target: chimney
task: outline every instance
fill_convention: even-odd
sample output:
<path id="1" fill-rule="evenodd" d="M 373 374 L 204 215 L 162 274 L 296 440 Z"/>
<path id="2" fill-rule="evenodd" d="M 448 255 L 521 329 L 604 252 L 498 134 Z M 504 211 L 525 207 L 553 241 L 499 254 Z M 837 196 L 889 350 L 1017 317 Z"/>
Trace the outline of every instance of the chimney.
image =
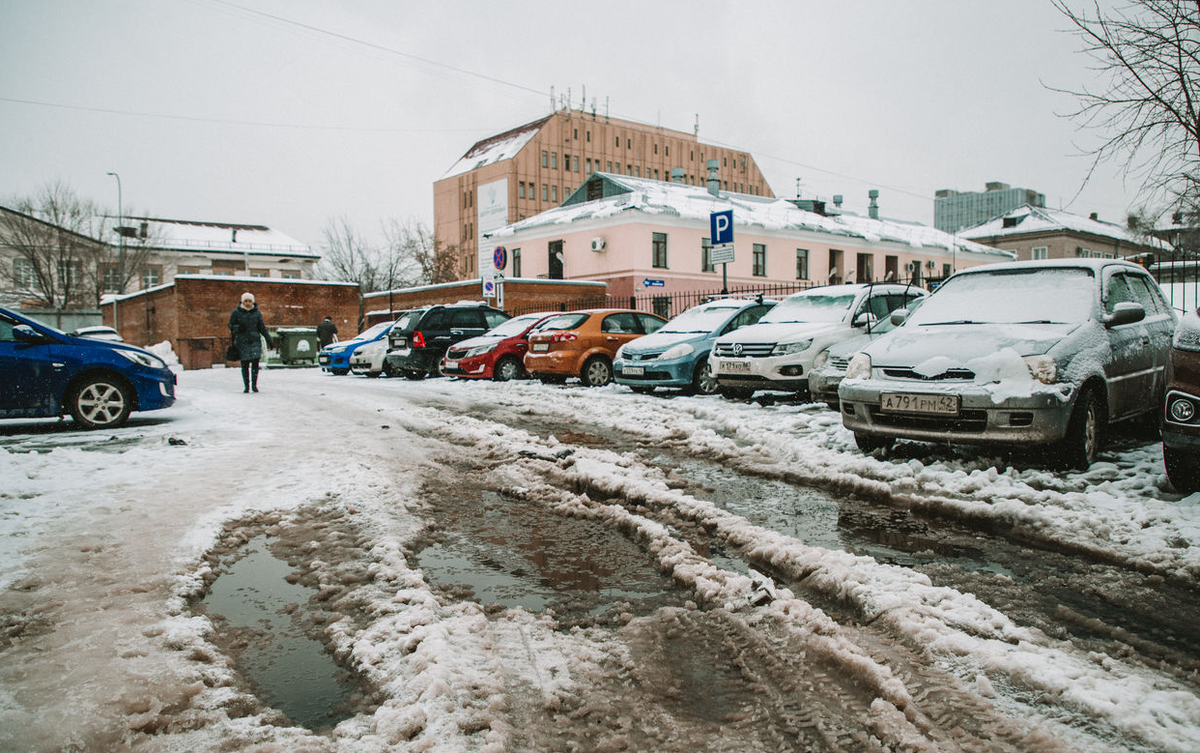
<path id="1" fill-rule="evenodd" d="M 840 194 L 835 194 L 833 197 L 833 202 L 836 208 L 840 209 L 842 205 L 843 201 L 843 196 Z"/>
<path id="2" fill-rule="evenodd" d="M 685 176 L 685 170 L 680 167 L 671 168 L 671 182 L 682 184 Z"/>
<path id="3" fill-rule="evenodd" d="M 141 240 L 146 240 L 148 236 L 148 221 L 142 221 L 139 228 L 140 236 Z"/>
<path id="4" fill-rule="evenodd" d="M 711 159 L 706 162 L 706 166 L 708 171 L 707 184 L 707 189 L 710 194 L 715 197 L 719 196 L 720 188 L 720 181 L 718 175 L 719 161 L 715 159 Z"/>
<path id="5" fill-rule="evenodd" d="M 237 243 L 237 228 L 231 228 L 231 243 Z"/>
<path id="6" fill-rule="evenodd" d="M 1094 212 L 1093 212 L 1089 214 L 1089 219 L 1093 221 L 1098 221 L 1098 213 Z"/>
<path id="7" fill-rule="evenodd" d="M 879 219 L 879 208 L 877 200 L 880 192 L 876 189 L 870 189 L 868 195 L 870 200 L 868 210 L 869 217 L 872 219 Z"/>

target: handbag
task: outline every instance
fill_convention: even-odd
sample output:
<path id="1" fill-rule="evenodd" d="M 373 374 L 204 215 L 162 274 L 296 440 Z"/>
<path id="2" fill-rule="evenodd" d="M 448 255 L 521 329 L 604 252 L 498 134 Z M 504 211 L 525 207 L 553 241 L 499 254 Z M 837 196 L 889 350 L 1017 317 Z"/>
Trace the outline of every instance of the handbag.
<path id="1" fill-rule="evenodd" d="M 231 343 L 226 349 L 225 354 L 225 361 L 236 361 L 240 360 L 240 355 L 236 344 Z"/>

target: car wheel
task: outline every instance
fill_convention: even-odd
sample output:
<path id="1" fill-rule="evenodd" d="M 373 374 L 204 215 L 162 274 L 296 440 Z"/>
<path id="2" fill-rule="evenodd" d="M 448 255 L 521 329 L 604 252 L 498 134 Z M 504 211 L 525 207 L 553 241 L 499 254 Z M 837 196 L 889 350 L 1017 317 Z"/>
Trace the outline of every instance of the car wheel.
<path id="1" fill-rule="evenodd" d="M 711 365 L 707 358 L 703 358 L 697 366 L 694 373 L 690 391 L 695 394 L 708 395 L 715 394 L 719 389 L 719 385 L 711 370 Z"/>
<path id="2" fill-rule="evenodd" d="M 132 409 L 132 400 L 129 390 L 122 381 L 109 377 L 94 377 L 83 382 L 70 393 L 67 404 L 68 411 L 76 422 L 88 429 L 113 428 L 124 424 Z"/>
<path id="3" fill-rule="evenodd" d="M 612 381 L 612 369 L 611 365 L 607 359 L 601 356 L 594 356 L 585 363 L 581 372 L 581 377 L 584 384 L 591 387 L 597 387 L 606 385 Z"/>
<path id="4" fill-rule="evenodd" d="M 749 400 L 753 395 L 753 390 L 742 388 L 719 387 L 718 390 L 723 398 L 731 400 Z"/>
<path id="5" fill-rule="evenodd" d="M 364 374 L 369 378 L 377 378 L 381 376 L 383 372 L 373 371 L 369 371 Z"/>
<path id="6" fill-rule="evenodd" d="M 421 380 L 425 378 L 427 374 L 425 371 L 408 369 L 403 371 L 403 376 L 410 380 Z"/>
<path id="7" fill-rule="evenodd" d="M 1104 410 L 1099 396 L 1094 388 L 1088 387 L 1082 390 L 1078 397 L 1070 418 L 1065 436 L 1059 443 L 1054 454 L 1061 467 L 1078 470 L 1087 470 L 1098 453 L 1104 419 Z"/>
<path id="8" fill-rule="evenodd" d="M 1200 453 L 1195 453 L 1164 447 L 1163 451 L 1164 463 L 1168 478 L 1176 490 L 1181 493 L 1188 494 L 1200 491 Z"/>
<path id="9" fill-rule="evenodd" d="M 493 379 L 496 381 L 509 381 L 515 379 L 519 379 L 523 374 L 523 366 L 516 358 L 509 356 L 504 356 L 493 366 Z"/>
<path id="10" fill-rule="evenodd" d="M 334 375 L 341 376 L 346 375 L 350 371 L 347 369 L 330 369 L 330 372 Z"/>
<path id="11" fill-rule="evenodd" d="M 885 437 L 856 432 L 854 435 L 855 442 L 859 450 L 864 453 L 869 454 L 879 450 L 887 451 L 891 449 L 895 441 L 893 437 Z"/>

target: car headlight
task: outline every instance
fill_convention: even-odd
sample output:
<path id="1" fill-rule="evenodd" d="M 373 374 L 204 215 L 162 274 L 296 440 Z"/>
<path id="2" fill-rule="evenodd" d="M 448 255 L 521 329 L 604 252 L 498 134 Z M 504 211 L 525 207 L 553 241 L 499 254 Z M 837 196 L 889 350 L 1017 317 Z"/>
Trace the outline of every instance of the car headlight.
<path id="1" fill-rule="evenodd" d="M 775 356 L 793 354 L 802 352 L 808 349 L 812 343 L 812 338 L 804 340 L 788 343 L 781 343 L 775 346 L 771 354 Z"/>
<path id="2" fill-rule="evenodd" d="M 468 358 L 479 356 L 492 351 L 496 346 L 495 342 L 490 344 L 482 345 L 470 349 L 466 352 L 465 357 Z"/>
<path id="3" fill-rule="evenodd" d="M 829 355 L 829 349 L 824 349 L 815 357 L 812 368 L 815 369 L 822 367 L 828 361 Z"/>
<path id="4" fill-rule="evenodd" d="M 147 368 L 166 368 L 166 363 L 152 354 L 140 351 L 131 351 L 123 350 L 116 350 L 116 352 L 131 361 Z"/>
<path id="5" fill-rule="evenodd" d="M 671 347 L 656 358 L 663 361 L 677 359 L 689 355 L 695 351 L 694 345 L 684 342 L 675 345 Z"/>
<path id="6" fill-rule="evenodd" d="M 872 366 L 870 357 L 866 353 L 860 352 L 852 357 L 847 367 L 845 375 L 845 379 L 867 379 L 871 377 Z"/>
<path id="7" fill-rule="evenodd" d="M 360 354 L 366 357 L 373 357 L 382 353 L 386 352 L 386 346 L 382 343 L 376 343 L 370 345 L 364 346 L 356 350 L 356 354 Z"/>
<path id="8" fill-rule="evenodd" d="M 1057 376 L 1057 366 L 1056 362 L 1052 357 L 1044 355 L 1037 356 L 1028 356 L 1023 358 L 1032 378 L 1040 382 L 1047 384 L 1052 384 L 1056 382 Z"/>

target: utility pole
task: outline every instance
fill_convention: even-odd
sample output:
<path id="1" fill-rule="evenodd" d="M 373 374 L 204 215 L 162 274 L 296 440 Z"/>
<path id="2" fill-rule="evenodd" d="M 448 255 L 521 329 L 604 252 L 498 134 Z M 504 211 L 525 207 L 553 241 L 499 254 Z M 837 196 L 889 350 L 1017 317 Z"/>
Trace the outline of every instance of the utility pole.
<path id="1" fill-rule="evenodd" d="M 118 294 L 123 294 L 125 285 L 125 235 L 123 225 L 122 187 L 119 175 L 115 172 L 109 171 L 107 175 L 112 176 L 116 179 L 118 187 L 118 225 L 116 229 L 118 234 L 119 251 L 118 266 Z"/>

